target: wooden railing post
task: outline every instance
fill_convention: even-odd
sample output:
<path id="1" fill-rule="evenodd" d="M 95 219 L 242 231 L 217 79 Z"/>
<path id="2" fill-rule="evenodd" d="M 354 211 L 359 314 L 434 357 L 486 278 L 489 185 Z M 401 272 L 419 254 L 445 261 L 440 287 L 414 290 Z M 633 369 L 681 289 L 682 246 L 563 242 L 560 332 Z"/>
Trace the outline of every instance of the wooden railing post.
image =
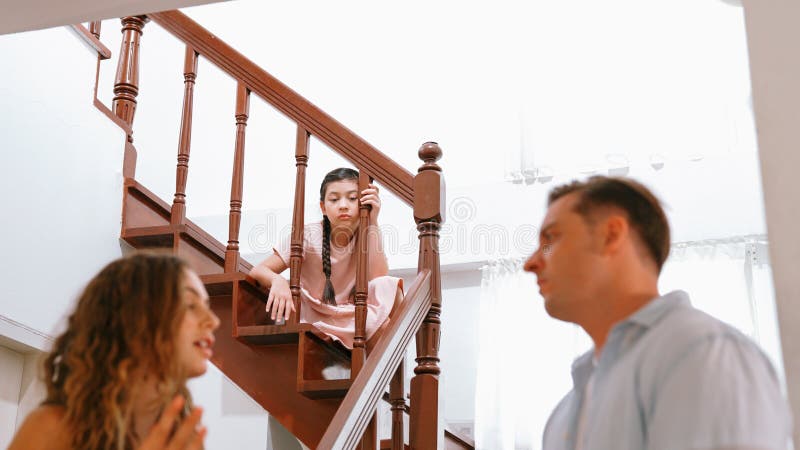
<path id="1" fill-rule="evenodd" d="M 442 152 L 437 143 L 427 141 L 419 150 L 418 155 L 424 162 L 414 179 L 414 215 L 420 239 L 418 270 L 431 270 L 431 288 L 432 304 L 417 334 L 417 363 L 411 383 L 410 445 L 415 449 L 436 449 L 442 436 L 439 436 L 438 417 L 439 376 L 440 372 L 439 360 L 441 297 L 441 279 L 438 242 L 441 225 L 444 220 L 445 194 L 444 180 L 441 169 L 436 163 L 442 156 Z"/>
<path id="2" fill-rule="evenodd" d="M 176 190 L 171 211 L 171 224 L 175 225 L 184 222 L 186 211 L 186 189 L 188 174 L 188 167 L 191 142 L 191 137 L 193 110 L 193 93 L 197 73 L 198 59 L 198 53 L 191 47 L 186 45 L 184 67 L 184 95 L 177 161 L 176 178 Z"/>
<path id="3" fill-rule="evenodd" d="M 115 80 L 112 107 L 114 114 L 132 128 L 136 107 L 139 88 L 139 45 L 146 19 L 144 16 L 130 16 L 121 18 L 122 26 L 122 39 L 118 66 Z"/>
<path id="4" fill-rule="evenodd" d="M 367 278 L 368 256 L 368 242 L 370 206 L 359 202 L 359 224 L 357 240 L 357 261 L 354 303 L 355 307 L 355 325 L 351 366 L 351 379 L 355 379 L 366 361 L 366 325 L 368 282 Z M 370 180 L 368 175 L 363 168 L 359 168 L 358 189 L 360 193 L 369 186 Z"/>
<path id="5" fill-rule="evenodd" d="M 357 240 L 357 260 L 354 302 L 355 306 L 355 321 L 353 347 L 351 358 L 351 380 L 355 379 L 362 369 L 366 361 L 366 330 L 368 286 L 367 269 L 369 265 L 369 250 L 368 245 L 370 205 L 366 205 L 359 202 L 359 226 Z M 377 413 L 375 412 L 362 437 L 361 444 L 359 450 L 374 450 L 378 448 L 377 423 Z M 366 189 L 372 180 L 363 167 L 359 167 L 359 174 L 358 187 L 359 193 Z"/>
<path id="6" fill-rule="evenodd" d="M 225 256 L 225 273 L 232 273 L 237 271 L 239 260 L 239 231 L 241 220 L 241 211 L 243 191 L 243 173 L 244 165 L 245 133 L 249 112 L 249 100 L 250 92 L 243 82 L 239 81 L 237 85 L 236 106 L 236 139 L 231 191 L 229 223 L 229 238 Z"/>
<path id="7" fill-rule="evenodd" d="M 390 399 L 392 419 L 391 436 L 391 450 L 404 450 L 404 417 L 406 408 L 404 394 L 404 385 L 405 363 L 402 359 L 394 375 L 390 384 Z"/>
<path id="8" fill-rule="evenodd" d="M 304 219 L 306 173 L 309 157 L 309 132 L 298 123 L 295 154 L 296 164 L 296 178 L 291 240 L 290 267 L 290 288 L 296 313 L 290 318 L 289 323 L 298 324 L 299 320 L 301 304 L 300 299 L 300 279 L 302 267 L 303 253 L 304 229 L 305 224 Z"/>
<path id="9" fill-rule="evenodd" d="M 102 21 L 91 21 L 89 25 L 89 31 L 94 37 L 98 39 L 100 38 L 100 33 Z"/>

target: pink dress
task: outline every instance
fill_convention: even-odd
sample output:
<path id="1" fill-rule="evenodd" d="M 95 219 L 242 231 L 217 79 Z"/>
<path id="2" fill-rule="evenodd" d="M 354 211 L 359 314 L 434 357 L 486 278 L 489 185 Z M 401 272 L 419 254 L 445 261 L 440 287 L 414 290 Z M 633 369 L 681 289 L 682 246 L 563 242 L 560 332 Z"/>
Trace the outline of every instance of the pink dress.
<path id="1" fill-rule="evenodd" d="M 303 261 L 300 279 L 301 293 L 300 322 L 312 324 L 347 347 L 352 349 L 355 324 L 355 306 L 351 303 L 350 295 L 355 285 L 357 257 L 354 253 L 355 245 L 355 238 L 344 248 L 330 246 L 331 280 L 334 288 L 337 305 L 328 305 L 321 301 L 326 279 L 322 267 L 322 242 L 323 232 L 321 223 L 312 223 L 304 226 Z M 371 338 L 388 317 L 393 307 L 398 290 L 402 291 L 402 279 L 390 276 L 380 276 L 368 282 L 366 334 L 367 339 Z M 288 236 L 273 250 L 288 266 L 290 259 L 290 246 L 291 240 Z M 370 258 L 385 258 L 385 254 L 371 251 Z"/>

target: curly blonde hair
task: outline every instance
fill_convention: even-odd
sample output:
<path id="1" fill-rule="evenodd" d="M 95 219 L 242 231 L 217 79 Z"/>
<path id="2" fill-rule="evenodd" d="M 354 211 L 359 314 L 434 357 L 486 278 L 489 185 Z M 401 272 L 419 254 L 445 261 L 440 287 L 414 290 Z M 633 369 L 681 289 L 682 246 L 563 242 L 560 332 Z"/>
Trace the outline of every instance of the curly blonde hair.
<path id="1" fill-rule="evenodd" d="M 67 330 L 56 339 L 53 348 L 44 361 L 44 382 L 47 388 L 46 404 L 61 405 L 65 410 L 65 419 L 73 449 L 131 449 L 141 440 L 134 432 L 133 404 L 144 377 L 155 377 L 160 410 L 177 394 L 182 394 L 191 405 L 190 396 L 185 383 L 186 377 L 176 362 L 174 340 L 185 312 L 179 289 L 188 267 L 180 258 L 166 253 L 138 252 L 106 265 L 89 283 L 79 297 L 76 308 L 69 318 Z"/>

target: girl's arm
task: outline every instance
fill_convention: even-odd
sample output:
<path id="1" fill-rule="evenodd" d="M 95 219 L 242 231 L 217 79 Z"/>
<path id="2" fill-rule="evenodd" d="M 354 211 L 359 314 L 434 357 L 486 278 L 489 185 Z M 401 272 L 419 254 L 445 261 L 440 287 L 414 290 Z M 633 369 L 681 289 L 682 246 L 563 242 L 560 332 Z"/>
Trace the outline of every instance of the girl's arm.
<path id="1" fill-rule="evenodd" d="M 266 308 L 267 312 L 271 312 L 271 318 L 274 319 L 282 317 L 287 321 L 291 315 L 295 311 L 291 292 L 288 281 L 279 274 L 288 268 L 282 258 L 275 254 L 272 254 L 259 264 L 253 267 L 250 272 L 250 276 L 254 278 L 259 284 L 266 287 L 270 290 Z"/>
<path id="2" fill-rule="evenodd" d="M 369 280 L 388 274 L 388 261 L 383 249 L 383 243 L 381 233 L 378 224 L 378 216 L 380 211 L 381 203 L 378 192 L 378 188 L 373 184 L 369 184 L 367 189 L 362 191 L 361 203 L 372 206 L 369 217 L 369 226 L 367 234 L 368 252 L 369 251 L 367 276 Z"/>

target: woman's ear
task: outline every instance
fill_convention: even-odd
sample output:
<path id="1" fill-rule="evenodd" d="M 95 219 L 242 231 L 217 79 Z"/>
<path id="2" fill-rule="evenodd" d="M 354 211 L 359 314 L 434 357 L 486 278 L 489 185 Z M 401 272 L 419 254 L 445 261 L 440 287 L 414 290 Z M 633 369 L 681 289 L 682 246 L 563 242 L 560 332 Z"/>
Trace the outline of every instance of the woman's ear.
<path id="1" fill-rule="evenodd" d="M 320 201 L 319 206 L 320 204 L 320 209 L 323 216 L 325 215 L 324 201 Z"/>

